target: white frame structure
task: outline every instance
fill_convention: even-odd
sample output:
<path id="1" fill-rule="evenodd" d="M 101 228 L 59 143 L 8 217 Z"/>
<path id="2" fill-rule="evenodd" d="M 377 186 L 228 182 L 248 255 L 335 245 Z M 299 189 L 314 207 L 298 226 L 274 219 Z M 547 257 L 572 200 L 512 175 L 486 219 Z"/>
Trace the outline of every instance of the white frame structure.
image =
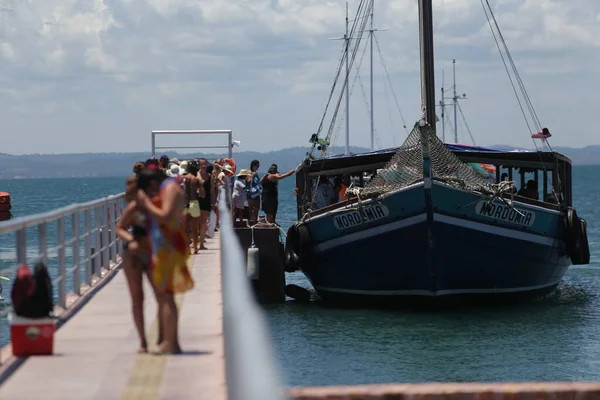
<path id="1" fill-rule="evenodd" d="M 151 136 L 152 156 L 155 157 L 157 149 L 228 149 L 228 157 L 232 159 L 232 151 L 233 145 L 232 130 L 153 130 Z M 156 135 L 227 135 L 228 139 L 228 146 L 156 146 Z"/>

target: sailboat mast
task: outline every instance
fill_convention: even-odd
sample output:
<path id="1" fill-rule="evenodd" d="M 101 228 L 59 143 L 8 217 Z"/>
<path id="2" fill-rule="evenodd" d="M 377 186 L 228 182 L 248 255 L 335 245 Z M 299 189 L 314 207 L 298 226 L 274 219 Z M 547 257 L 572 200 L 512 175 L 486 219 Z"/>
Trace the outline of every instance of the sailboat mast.
<path id="1" fill-rule="evenodd" d="M 456 71 L 455 67 L 456 61 L 457 60 L 453 59 L 453 96 L 454 118 L 454 142 L 458 144 L 458 133 L 457 128 L 458 130 L 457 121 L 457 110 L 458 98 L 456 90 Z"/>
<path id="2" fill-rule="evenodd" d="M 374 50 L 374 28 L 373 21 L 374 15 L 373 11 L 374 7 L 374 0 L 373 0 L 371 5 L 370 26 L 370 113 L 371 121 L 370 119 L 371 142 L 371 151 L 375 151 L 374 136 L 374 89 L 373 78 L 374 70 L 373 66 Z"/>
<path id="3" fill-rule="evenodd" d="M 344 36 L 345 44 L 345 56 L 346 80 L 345 84 L 346 96 L 346 132 L 345 151 L 345 155 L 350 155 L 350 132 L 349 128 L 350 120 L 349 118 L 350 114 L 349 97 L 350 99 L 349 90 L 349 43 L 350 40 L 349 35 L 349 25 L 348 6 L 348 2 L 346 2 L 346 31 Z"/>
<path id="4" fill-rule="evenodd" d="M 444 70 L 442 70 L 442 81 L 441 94 L 440 101 L 441 115 L 442 135 L 442 139 L 445 143 L 445 112 L 444 91 L 444 82 L 445 84 L 444 75 Z"/>
<path id="5" fill-rule="evenodd" d="M 419 14 L 420 36 L 421 72 L 421 86 L 422 108 L 423 117 L 435 132 L 436 128 L 435 117 L 435 86 L 434 63 L 433 23 L 432 0 L 419 0 Z"/>

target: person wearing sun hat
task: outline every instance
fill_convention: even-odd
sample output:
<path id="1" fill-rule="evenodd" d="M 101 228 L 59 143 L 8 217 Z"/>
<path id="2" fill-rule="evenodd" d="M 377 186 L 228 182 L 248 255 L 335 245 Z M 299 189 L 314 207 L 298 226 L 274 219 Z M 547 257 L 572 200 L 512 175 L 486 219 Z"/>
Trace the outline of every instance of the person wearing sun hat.
<path id="1" fill-rule="evenodd" d="M 237 174 L 237 178 L 233 186 L 232 202 L 233 206 L 234 223 L 238 218 L 243 221 L 246 202 L 246 181 L 249 171 L 245 169 L 243 169 Z"/>

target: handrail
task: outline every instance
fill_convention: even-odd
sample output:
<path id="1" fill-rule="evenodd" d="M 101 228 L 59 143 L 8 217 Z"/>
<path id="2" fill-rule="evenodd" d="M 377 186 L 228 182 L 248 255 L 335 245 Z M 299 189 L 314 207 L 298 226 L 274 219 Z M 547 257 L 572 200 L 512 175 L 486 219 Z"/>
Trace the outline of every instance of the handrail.
<path id="1" fill-rule="evenodd" d="M 15 257 L 2 262 L 8 265 L 0 266 L 0 275 L 8 277 L 12 281 L 19 266 L 29 264 L 35 260 L 40 260 L 48 266 L 52 279 L 57 306 L 63 309 L 68 309 L 74 300 L 98 282 L 105 272 L 116 267 L 121 261 L 122 246 L 115 233 L 115 227 L 126 205 L 124 193 L 83 203 L 74 204 L 52 211 L 18 218 L 0 223 L 0 237 L 15 234 L 13 239 L 14 247 L 2 249 L 5 254 L 9 251 L 15 251 Z M 0 309 L 0 329 L 4 318 L 12 309 L 6 306 Z M 30 230 L 37 227 L 37 235 Z"/>
<path id="2" fill-rule="evenodd" d="M 268 339 L 269 335 L 264 319 L 253 295 L 247 278 L 243 251 L 233 229 L 233 220 L 227 204 L 225 190 L 221 187 L 219 195 L 220 238 L 223 308 L 223 327 L 227 389 L 229 400 L 259 399 L 264 400 L 282 400 L 287 398 L 284 392 L 279 375 L 273 350 Z"/>
<path id="3" fill-rule="evenodd" d="M 30 227 L 54 221 L 77 211 L 85 211 L 103 204 L 107 204 L 111 200 L 116 200 L 124 197 L 124 193 L 119 193 L 121 194 L 114 195 L 84 203 L 76 203 L 51 211 L 17 218 L 1 222 L 0 223 L 0 235 L 6 234 Z"/>

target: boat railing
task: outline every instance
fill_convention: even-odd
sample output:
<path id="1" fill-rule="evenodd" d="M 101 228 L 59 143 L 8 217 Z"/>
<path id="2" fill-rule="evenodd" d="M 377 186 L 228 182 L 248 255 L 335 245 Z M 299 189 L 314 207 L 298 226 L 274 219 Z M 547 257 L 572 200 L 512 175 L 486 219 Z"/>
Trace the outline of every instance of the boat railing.
<path id="1" fill-rule="evenodd" d="M 274 352 L 269 340 L 269 334 L 265 320 L 251 290 L 250 284 L 247 278 L 245 256 L 233 229 L 233 221 L 231 213 L 227 206 L 225 189 L 220 189 L 220 200 L 219 212 L 220 222 L 221 262 L 223 306 L 223 322 L 226 380 L 228 389 L 228 399 L 233 400 L 251 399 L 274 400 L 286 399 L 278 372 Z"/>
<path id="2" fill-rule="evenodd" d="M 33 270 L 32 265 L 41 262 L 48 266 L 54 289 L 54 301 L 61 309 L 66 310 L 82 295 L 91 288 L 111 269 L 115 268 L 121 261 L 122 246 L 115 234 L 115 227 L 126 205 L 124 193 L 84 203 L 75 204 L 52 211 L 0 222 L 0 275 L 4 282 L 4 301 L 0 300 L 0 334 L 5 316 L 12 311 L 9 305 L 10 293 L 6 290 L 12 283 L 20 266 L 27 265 Z"/>

